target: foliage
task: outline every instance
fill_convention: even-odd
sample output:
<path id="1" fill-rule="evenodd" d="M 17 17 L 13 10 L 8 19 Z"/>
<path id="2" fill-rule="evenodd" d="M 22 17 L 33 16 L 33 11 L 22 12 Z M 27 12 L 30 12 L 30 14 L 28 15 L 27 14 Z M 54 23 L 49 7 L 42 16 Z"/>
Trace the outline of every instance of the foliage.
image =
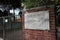
<path id="1" fill-rule="evenodd" d="M 59 26 L 60 26 L 60 0 L 55 0 L 56 10 L 56 25 Z"/>
<path id="2" fill-rule="evenodd" d="M 30 8 L 37 7 L 44 5 L 48 5 L 49 4 L 49 0 L 21 0 L 26 6 L 26 8 Z"/>

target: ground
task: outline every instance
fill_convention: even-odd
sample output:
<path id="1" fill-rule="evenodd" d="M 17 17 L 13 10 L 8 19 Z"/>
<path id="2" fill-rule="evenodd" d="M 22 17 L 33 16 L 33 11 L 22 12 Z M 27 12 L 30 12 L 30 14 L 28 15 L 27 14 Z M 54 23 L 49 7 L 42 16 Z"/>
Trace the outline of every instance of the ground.
<path id="1" fill-rule="evenodd" d="M 5 38 L 7 40 L 22 40 L 22 30 L 16 29 L 12 30 L 8 30 L 10 31 L 6 30 L 6 32 L 5 35 L 6 33 Z M 0 35 L 1 33 L 0 38 L 0 40 L 3 39 L 3 34 L 1 30 Z"/>

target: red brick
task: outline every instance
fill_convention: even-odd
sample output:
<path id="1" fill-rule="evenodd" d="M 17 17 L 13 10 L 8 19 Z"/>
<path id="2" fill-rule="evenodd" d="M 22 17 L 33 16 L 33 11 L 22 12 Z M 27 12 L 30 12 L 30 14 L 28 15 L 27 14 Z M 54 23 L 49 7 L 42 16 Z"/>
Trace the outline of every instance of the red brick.
<path id="1" fill-rule="evenodd" d="M 22 26 L 23 30 L 22 28 L 23 32 L 23 40 L 56 40 L 55 29 L 55 17 L 54 10 L 54 6 L 51 6 L 47 9 L 46 7 L 42 7 L 35 9 L 28 10 L 28 12 L 33 12 L 40 11 L 44 11 L 49 10 L 50 16 L 50 30 L 26 30 L 24 27 L 24 18 L 22 16 L 22 20 L 23 26 L 22 24 L 23 28 Z M 23 14 L 24 14 L 24 13 L 23 12 Z"/>

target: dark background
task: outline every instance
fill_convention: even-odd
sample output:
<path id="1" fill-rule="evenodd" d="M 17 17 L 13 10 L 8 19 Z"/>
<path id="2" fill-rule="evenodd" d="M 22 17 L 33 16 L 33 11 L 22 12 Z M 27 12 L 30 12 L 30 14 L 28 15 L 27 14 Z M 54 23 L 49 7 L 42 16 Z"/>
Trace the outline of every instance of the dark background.
<path id="1" fill-rule="evenodd" d="M 0 0 L 0 4 L 7 5 L 12 5 L 14 7 L 20 7 L 21 3 L 20 5 L 21 1 L 22 0 Z"/>

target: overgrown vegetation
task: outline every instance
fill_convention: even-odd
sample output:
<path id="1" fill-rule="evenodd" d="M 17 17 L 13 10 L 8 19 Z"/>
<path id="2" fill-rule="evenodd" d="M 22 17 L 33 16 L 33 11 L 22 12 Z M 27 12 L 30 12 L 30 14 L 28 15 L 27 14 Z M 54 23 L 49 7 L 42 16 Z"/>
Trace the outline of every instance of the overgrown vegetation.
<path id="1" fill-rule="evenodd" d="M 55 4 L 56 10 L 56 26 L 60 26 L 60 0 L 55 0 Z"/>
<path id="2" fill-rule="evenodd" d="M 49 0 L 20 0 L 26 5 L 26 8 L 30 9 L 28 8 L 38 7 L 44 5 L 49 5 Z"/>

